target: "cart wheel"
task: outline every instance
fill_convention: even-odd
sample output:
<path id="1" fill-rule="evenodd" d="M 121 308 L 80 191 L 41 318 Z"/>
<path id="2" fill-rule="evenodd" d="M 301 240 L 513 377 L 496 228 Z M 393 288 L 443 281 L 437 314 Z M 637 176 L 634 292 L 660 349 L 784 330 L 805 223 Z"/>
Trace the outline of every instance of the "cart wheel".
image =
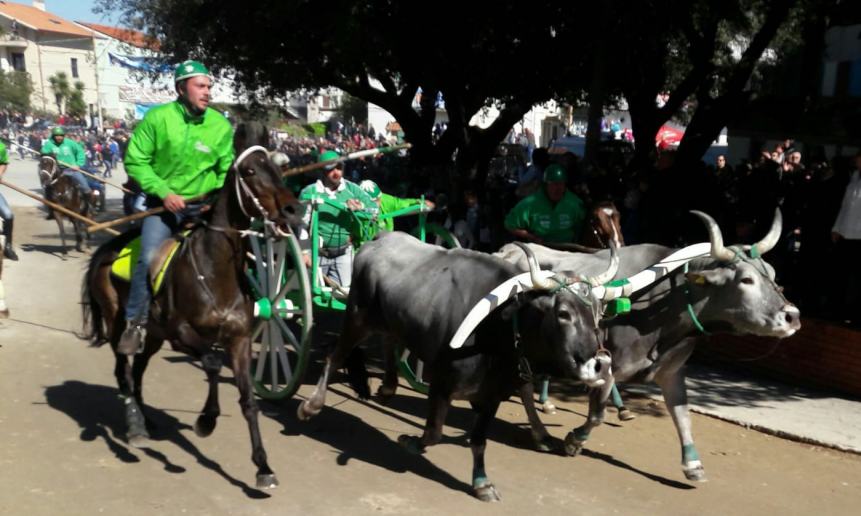
<path id="1" fill-rule="evenodd" d="M 458 240 L 451 231 L 440 225 L 433 223 L 428 223 L 425 227 L 425 241 L 429 243 L 451 249 L 456 248 L 462 248 Z M 417 225 L 412 231 L 411 233 L 415 238 L 420 238 L 420 229 Z"/>
<path id="2" fill-rule="evenodd" d="M 427 394 L 429 390 L 429 384 L 427 380 L 429 373 L 425 368 L 423 362 L 416 357 L 406 348 L 399 347 L 398 368 L 402 377 L 406 380 L 413 389 L 423 394 Z"/>
<path id="3" fill-rule="evenodd" d="M 310 283 L 297 238 L 292 234 L 284 238 L 275 238 L 267 233 L 265 238 L 249 237 L 255 261 L 255 270 L 248 272 L 247 276 L 258 297 L 254 309 L 256 321 L 252 334 L 252 355 L 251 372 L 255 392 L 264 399 L 279 400 L 291 397 L 298 389 L 301 384 L 310 354 L 313 319 Z"/>

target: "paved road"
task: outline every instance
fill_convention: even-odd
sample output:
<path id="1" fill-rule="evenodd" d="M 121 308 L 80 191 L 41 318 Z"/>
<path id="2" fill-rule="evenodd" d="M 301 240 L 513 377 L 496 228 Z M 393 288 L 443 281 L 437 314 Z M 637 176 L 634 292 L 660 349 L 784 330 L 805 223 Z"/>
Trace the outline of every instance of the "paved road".
<path id="1" fill-rule="evenodd" d="M 92 349 L 73 334 L 80 329 L 79 289 L 85 254 L 60 255 L 56 225 L 34 208 L 16 207 L 20 262 L 6 262 L 3 278 L 13 318 L 0 322 L 0 494 L 0 515 L 186 514 L 256 515 L 261 514 L 654 514 L 855 514 L 861 495 L 861 456 L 789 441 L 695 414 L 693 430 L 711 482 L 696 485 L 685 481 L 680 469 L 678 444 L 673 427 L 662 406 L 647 397 L 632 397 L 629 402 L 640 418 L 622 426 L 611 413 L 606 424 L 594 432 L 588 451 L 576 459 L 530 451 L 525 416 L 518 402 L 503 403 L 487 452 L 488 472 L 504 497 L 500 504 L 485 505 L 468 496 L 471 459 L 465 436 L 472 417 L 462 404 L 450 412 L 443 442 L 418 458 L 405 454 L 395 442 L 400 433 L 419 434 L 426 405 L 422 398 L 403 388 L 389 407 L 356 400 L 342 383 L 334 386 L 323 414 L 305 425 L 295 419 L 296 401 L 262 405 L 261 428 L 265 445 L 282 486 L 263 493 L 253 488 L 254 474 L 247 431 L 227 369 L 220 387 L 223 414 L 212 437 L 199 439 L 190 428 L 204 402 L 206 387 L 202 370 L 175 353 L 162 352 L 153 361 L 145 380 L 145 399 L 159 427 L 150 447 L 138 450 L 125 445 L 121 404 L 116 396 L 112 357 L 108 349 Z M 586 404 L 579 390 L 560 387 L 556 397 L 561 412 L 544 418 L 554 436 L 560 437 L 583 420 Z M 16 182 L 32 171 L 32 162 L 13 163 L 8 178 Z M 311 393 L 308 384 L 299 391 L 300 398 Z"/>

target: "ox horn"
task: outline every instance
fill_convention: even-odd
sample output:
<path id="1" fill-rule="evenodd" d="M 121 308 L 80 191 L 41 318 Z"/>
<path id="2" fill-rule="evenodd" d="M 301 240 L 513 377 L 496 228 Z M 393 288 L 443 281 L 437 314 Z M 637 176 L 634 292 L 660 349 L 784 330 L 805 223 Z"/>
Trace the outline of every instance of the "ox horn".
<path id="1" fill-rule="evenodd" d="M 540 274 L 541 271 L 540 266 L 532 250 L 525 244 L 521 242 L 516 242 L 514 243 L 523 250 L 526 255 L 529 266 L 530 277 L 534 288 L 542 290 L 550 290 L 558 286 L 553 280 L 542 278 Z"/>
<path id="2" fill-rule="evenodd" d="M 735 253 L 731 250 L 724 247 L 722 234 L 718 225 L 710 215 L 700 211 L 692 210 L 691 213 L 701 219 L 706 226 L 709 233 L 709 237 L 711 244 L 711 256 L 717 260 L 727 262 L 735 259 Z"/>
<path id="3" fill-rule="evenodd" d="M 618 253 L 618 246 L 615 239 L 616 236 L 614 227 L 614 238 L 609 240 L 610 252 L 610 263 L 607 269 L 602 273 L 595 276 L 587 276 L 586 281 L 594 287 L 601 286 L 610 281 L 611 281 L 618 271 L 620 265 L 620 261 Z"/>
<path id="4" fill-rule="evenodd" d="M 759 255 L 763 255 L 775 247 L 780 238 L 782 231 L 782 214 L 779 206 L 775 211 L 775 215 L 771 227 L 769 231 L 764 238 L 751 247 L 756 249 Z"/>

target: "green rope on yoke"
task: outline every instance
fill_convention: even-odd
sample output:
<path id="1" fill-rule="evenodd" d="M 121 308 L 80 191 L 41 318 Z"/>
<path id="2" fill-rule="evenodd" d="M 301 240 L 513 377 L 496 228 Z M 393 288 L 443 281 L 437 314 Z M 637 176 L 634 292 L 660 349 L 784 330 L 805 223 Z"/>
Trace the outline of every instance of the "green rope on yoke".
<path id="1" fill-rule="evenodd" d="M 689 290 L 687 279 L 685 280 L 684 289 L 685 293 L 687 302 L 687 310 L 688 314 L 697 330 L 706 335 L 712 335 L 707 331 L 706 331 L 701 323 L 698 319 L 692 305 L 691 301 L 690 288 Z M 689 269 L 689 262 L 685 262 L 684 267 L 684 273 L 687 274 Z"/>

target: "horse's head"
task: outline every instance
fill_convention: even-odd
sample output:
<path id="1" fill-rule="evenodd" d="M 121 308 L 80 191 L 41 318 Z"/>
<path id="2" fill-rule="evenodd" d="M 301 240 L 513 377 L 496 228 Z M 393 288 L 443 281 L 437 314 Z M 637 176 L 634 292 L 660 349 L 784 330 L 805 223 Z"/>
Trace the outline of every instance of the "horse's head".
<path id="1" fill-rule="evenodd" d="M 39 173 L 40 179 L 43 184 L 47 183 L 53 180 L 58 169 L 58 165 L 56 159 L 52 156 L 48 155 L 44 155 L 40 157 L 39 166 Z"/>
<path id="2" fill-rule="evenodd" d="M 608 248 L 610 240 L 615 240 L 618 247 L 624 246 L 624 240 L 621 232 L 620 219 L 620 215 L 618 210 L 612 201 L 605 201 L 595 204 L 592 208 L 590 214 L 590 224 L 600 244 Z"/>
<path id="3" fill-rule="evenodd" d="M 302 208 L 295 196 L 283 183 L 279 168 L 270 160 L 266 145 L 268 141 L 268 132 L 262 124 L 253 123 L 238 125 L 233 142 L 238 155 L 233 165 L 231 175 L 228 179 L 232 184 L 226 183 L 225 187 L 233 188 L 239 208 L 247 217 L 259 218 L 273 223 L 277 232 L 289 233 L 289 226 L 301 225 L 302 221 Z"/>

